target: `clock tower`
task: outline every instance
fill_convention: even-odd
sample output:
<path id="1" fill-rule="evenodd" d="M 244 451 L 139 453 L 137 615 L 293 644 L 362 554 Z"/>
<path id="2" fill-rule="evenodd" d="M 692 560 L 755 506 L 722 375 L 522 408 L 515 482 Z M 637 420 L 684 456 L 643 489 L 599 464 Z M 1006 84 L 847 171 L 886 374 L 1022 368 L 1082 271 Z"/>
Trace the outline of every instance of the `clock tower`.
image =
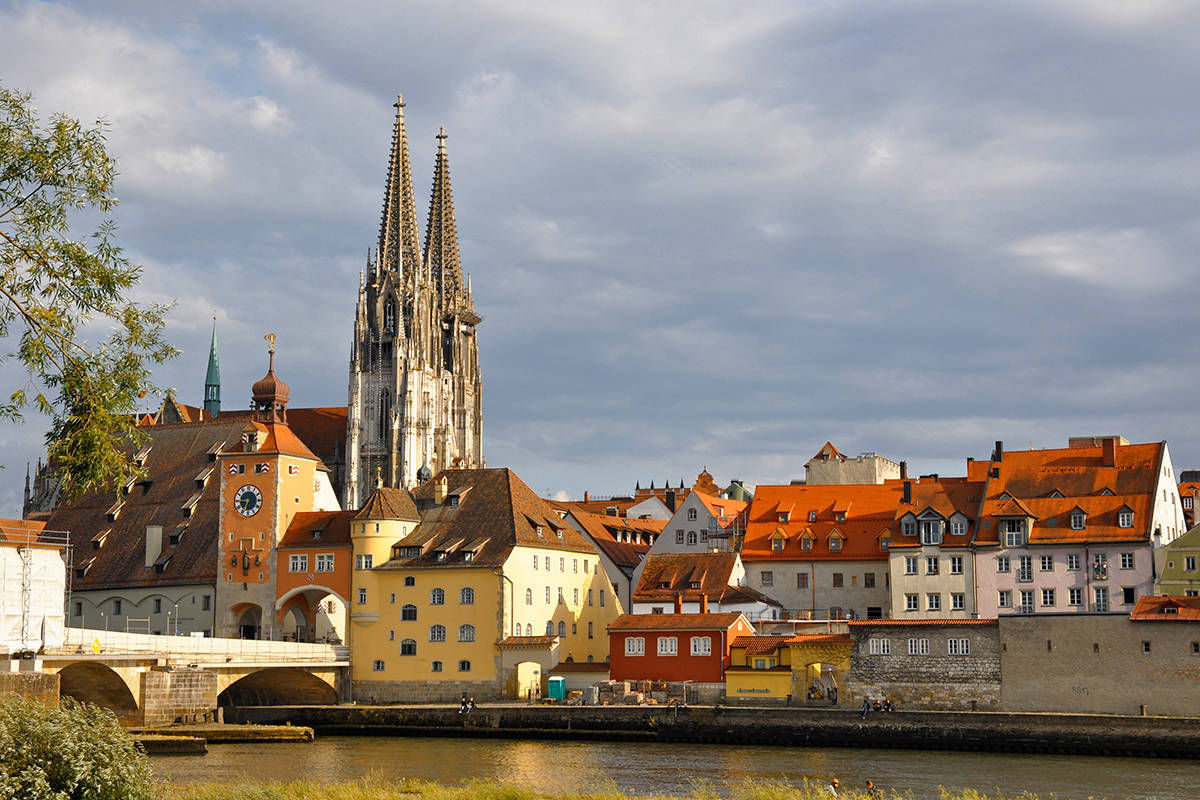
<path id="1" fill-rule="evenodd" d="M 297 511 L 339 510 L 325 466 L 286 425 L 286 408 L 290 389 L 274 372 L 274 334 L 270 335 L 268 374 L 252 387 L 253 418 L 243 428 L 239 447 L 216 454 L 220 479 L 219 535 L 215 635 L 257 639 L 278 638 L 280 629 L 276 600 L 276 547 Z"/>

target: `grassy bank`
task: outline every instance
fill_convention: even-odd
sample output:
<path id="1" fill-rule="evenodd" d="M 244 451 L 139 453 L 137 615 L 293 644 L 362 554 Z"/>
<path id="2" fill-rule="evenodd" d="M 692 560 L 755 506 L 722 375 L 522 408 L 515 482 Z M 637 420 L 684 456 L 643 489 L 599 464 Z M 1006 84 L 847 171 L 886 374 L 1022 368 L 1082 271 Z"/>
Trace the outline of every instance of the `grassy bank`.
<path id="1" fill-rule="evenodd" d="M 392 782 L 368 779 L 360 781 L 332 783 L 306 781 L 235 785 L 199 784 L 166 787 L 162 791 L 163 800 L 719 800 L 720 796 L 713 787 L 698 786 L 686 798 L 638 796 L 623 793 L 614 786 L 586 793 L 543 794 L 517 786 L 476 781 L 451 786 L 421 781 Z M 726 800 L 831 800 L 823 782 L 814 782 L 799 786 L 769 781 L 749 781 L 730 788 Z M 1036 795 L 1025 793 L 1016 796 L 990 795 L 969 790 L 962 792 L 942 792 L 938 800 L 1039 800 Z M 838 799 L 873 800 L 870 796 L 852 787 L 841 786 Z M 890 800 L 917 800 L 913 794 L 886 794 L 873 796 Z"/>

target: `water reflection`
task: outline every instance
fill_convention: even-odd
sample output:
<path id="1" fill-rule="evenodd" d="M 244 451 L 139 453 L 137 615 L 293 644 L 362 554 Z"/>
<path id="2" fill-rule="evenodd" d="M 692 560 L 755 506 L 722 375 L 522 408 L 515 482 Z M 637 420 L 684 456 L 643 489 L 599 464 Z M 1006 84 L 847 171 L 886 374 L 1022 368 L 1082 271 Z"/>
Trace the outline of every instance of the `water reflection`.
<path id="1" fill-rule="evenodd" d="M 160 757 L 153 760 L 156 773 L 169 782 L 256 781 L 308 779 L 334 781 L 377 775 L 391 779 L 414 778 L 454 783 L 466 779 L 509 782 L 544 792 L 603 790 L 612 786 L 640 794 L 688 794 L 699 781 L 715 786 L 722 794 L 748 778 L 783 780 L 795 784 L 837 776 L 844 787 L 861 787 L 868 777 L 879 785 L 912 792 L 915 798 L 938 798 L 940 785 L 950 789 L 971 788 L 1014 795 L 1027 791 L 1064 800 L 1108 797 L 1135 800 L 1196 800 L 1200 783 L 1200 766 L 1196 761 L 854 749 L 816 749 L 695 744 L 657 744 L 633 742 L 570 742 L 488 739 L 353 737 L 328 737 L 311 744 L 212 745 L 207 756 Z"/>

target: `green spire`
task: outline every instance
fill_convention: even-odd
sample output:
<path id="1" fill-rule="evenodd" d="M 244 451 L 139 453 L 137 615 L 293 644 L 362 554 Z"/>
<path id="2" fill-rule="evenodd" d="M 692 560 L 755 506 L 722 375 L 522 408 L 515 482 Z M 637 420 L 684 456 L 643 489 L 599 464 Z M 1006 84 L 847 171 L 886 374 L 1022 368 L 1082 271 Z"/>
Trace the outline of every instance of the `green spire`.
<path id="1" fill-rule="evenodd" d="M 214 318 L 205 386 L 203 409 L 212 419 L 220 414 L 220 377 L 218 344 L 216 333 L 216 318 L 214 313 Z"/>

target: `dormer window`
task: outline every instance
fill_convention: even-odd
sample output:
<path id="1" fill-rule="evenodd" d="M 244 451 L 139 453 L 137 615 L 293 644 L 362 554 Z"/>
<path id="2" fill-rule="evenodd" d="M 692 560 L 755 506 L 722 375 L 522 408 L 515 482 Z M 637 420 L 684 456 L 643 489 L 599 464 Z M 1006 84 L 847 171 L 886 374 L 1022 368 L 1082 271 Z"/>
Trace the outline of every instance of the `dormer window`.
<path id="1" fill-rule="evenodd" d="M 923 520 L 920 524 L 922 545 L 941 545 L 943 536 L 943 523 L 939 520 Z"/>
<path id="2" fill-rule="evenodd" d="M 901 525 L 902 534 L 906 536 L 915 536 L 917 533 L 917 524 L 915 520 L 911 519 L 904 519 Z"/>
<path id="3" fill-rule="evenodd" d="M 322 530 L 318 529 L 312 530 L 312 537 L 315 541 L 321 539 L 322 535 Z"/>
<path id="4" fill-rule="evenodd" d="M 451 495 L 448 499 L 448 507 L 455 507 L 459 506 L 460 501 L 460 497 L 457 495 Z"/>
<path id="5" fill-rule="evenodd" d="M 813 539 L 810 537 L 806 537 L 801 539 L 801 546 L 802 550 L 807 551 L 811 551 L 813 547 Z"/>
<path id="6" fill-rule="evenodd" d="M 465 563 L 470 563 L 473 561 L 473 557 L 474 553 L 470 551 L 468 551 L 463 554 L 463 559 Z"/>
<path id="7" fill-rule="evenodd" d="M 436 552 L 436 561 L 440 563 L 446 561 L 448 556 L 447 551 L 442 550 Z"/>
<path id="8" fill-rule="evenodd" d="M 788 511 L 778 513 L 778 521 L 781 523 L 788 523 L 790 515 Z"/>
<path id="9" fill-rule="evenodd" d="M 1070 526 L 1072 530 L 1084 530 L 1086 526 L 1086 515 L 1081 509 L 1075 509 L 1070 516 Z"/>
<path id="10" fill-rule="evenodd" d="M 885 536 L 880 538 L 879 542 L 880 544 L 880 551 L 887 551 L 890 546 L 890 537 Z"/>
<path id="11" fill-rule="evenodd" d="M 1054 489 L 1048 496 L 1051 498 L 1063 498 L 1064 496 L 1062 492 L 1056 489 Z"/>
<path id="12" fill-rule="evenodd" d="M 1100 493 L 1101 496 L 1114 496 L 1115 493 L 1109 488 L 1105 487 Z"/>
<path id="13" fill-rule="evenodd" d="M 555 533 L 558 540 L 562 541 L 564 537 L 561 529 L 556 529 Z"/>
<path id="14" fill-rule="evenodd" d="M 811 523 L 817 521 L 818 512 L 815 510 L 810 510 L 808 517 L 808 521 Z"/>
<path id="15" fill-rule="evenodd" d="M 257 430 L 243 432 L 242 436 L 243 448 L 244 452 L 256 452 L 259 448 L 259 434 Z"/>
<path id="16" fill-rule="evenodd" d="M 1009 547 L 1017 547 L 1025 544 L 1025 531 L 1024 520 L 1020 519 L 1006 519 L 1002 521 L 1002 526 L 1005 536 L 1005 545 Z"/>
<path id="17" fill-rule="evenodd" d="M 835 518 L 837 522 L 844 523 L 846 520 L 846 516 L 847 516 L 845 511 L 839 511 L 835 513 Z"/>
<path id="18" fill-rule="evenodd" d="M 699 581 L 692 581 L 688 583 L 690 589 L 700 589 L 701 585 Z"/>
<path id="19" fill-rule="evenodd" d="M 782 538 L 776 538 L 772 540 L 772 550 L 778 552 L 783 551 L 785 546 L 785 540 Z"/>
<path id="20" fill-rule="evenodd" d="M 544 532 L 542 526 L 535 527 L 536 535 L 540 538 L 544 538 Z"/>
<path id="21" fill-rule="evenodd" d="M 842 550 L 842 538 L 836 532 L 829 537 L 829 550 L 836 552 Z"/>
<path id="22" fill-rule="evenodd" d="M 1122 509 L 1118 515 L 1118 524 L 1120 528 L 1132 528 L 1134 515 L 1132 511 L 1128 509 Z"/>
<path id="23" fill-rule="evenodd" d="M 671 587 L 670 586 L 669 582 L 665 581 L 660 581 L 658 585 L 660 589 L 668 589 Z"/>

